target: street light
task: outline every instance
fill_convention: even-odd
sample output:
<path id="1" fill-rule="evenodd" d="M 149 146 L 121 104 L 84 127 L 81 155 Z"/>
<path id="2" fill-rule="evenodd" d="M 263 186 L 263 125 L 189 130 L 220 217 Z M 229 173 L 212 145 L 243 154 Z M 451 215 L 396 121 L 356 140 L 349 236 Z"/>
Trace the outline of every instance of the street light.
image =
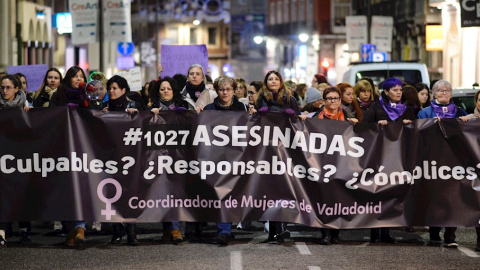
<path id="1" fill-rule="evenodd" d="M 193 25 L 198 26 L 200 24 L 200 20 L 196 19 L 193 21 Z"/>
<path id="2" fill-rule="evenodd" d="M 253 39 L 255 43 L 259 45 L 260 44 L 262 43 L 264 39 L 263 38 L 263 37 L 258 35 L 253 38 Z"/>
<path id="3" fill-rule="evenodd" d="M 300 33 L 298 37 L 301 42 L 305 42 L 308 41 L 309 37 L 309 35 L 305 33 Z"/>

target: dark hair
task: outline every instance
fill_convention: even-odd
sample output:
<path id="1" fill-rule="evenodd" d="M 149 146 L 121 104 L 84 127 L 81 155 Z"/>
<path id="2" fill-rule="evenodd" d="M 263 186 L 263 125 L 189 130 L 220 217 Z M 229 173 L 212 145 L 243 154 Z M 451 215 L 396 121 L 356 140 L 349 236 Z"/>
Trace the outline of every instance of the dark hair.
<path id="1" fill-rule="evenodd" d="M 84 77 L 84 81 L 86 82 L 86 77 L 84 72 L 82 68 L 78 66 L 71 66 L 67 71 L 63 80 L 57 90 L 56 93 L 58 104 L 65 104 L 66 100 L 65 92 L 67 87 L 72 88 L 73 88 L 71 84 L 71 80 L 80 70 Z"/>
<path id="2" fill-rule="evenodd" d="M 130 92 L 130 88 L 127 81 L 124 77 L 117 75 L 112 76 L 107 82 L 106 87 L 107 85 L 107 91 L 113 83 L 117 83 L 120 89 L 126 88 L 126 93 L 128 93 Z"/>
<path id="3" fill-rule="evenodd" d="M 408 107 L 409 106 L 416 108 L 421 108 L 421 104 L 419 99 L 418 96 L 418 91 L 414 87 L 410 85 L 407 85 L 402 88 L 403 92 L 403 96 L 405 97 L 405 103 Z"/>
<path id="4" fill-rule="evenodd" d="M 25 78 L 26 83 L 28 86 L 27 77 L 22 73 L 15 73 L 14 75 L 18 77 L 20 82 L 21 82 L 20 78 L 23 78 L 21 77 Z"/>
<path id="5" fill-rule="evenodd" d="M 392 78 L 387 78 L 382 84 L 382 89 L 388 91 L 392 88 L 398 85 L 401 86 L 402 86 L 402 84 L 401 80 L 395 77 L 390 77 Z"/>
<path id="6" fill-rule="evenodd" d="M 18 76 L 11 74 L 6 74 L 0 81 L 1 82 L 8 79 L 8 80 L 12 81 L 12 82 L 14 86 L 15 87 L 19 88 L 21 87 L 21 83 L 18 77 Z"/>
<path id="7" fill-rule="evenodd" d="M 178 86 L 181 90 L 185 87 L 187 78 L 185 75 L 181 74 L 175 74 L 172 78 L 175 80 Z"/>
<path id="8" fill-rule="evenodd" d="M 325 75 L 321 73 L 316 74 L 314 75 L 318 84 L 322 83 L 326 83 L 326 84 L 330 85 L 330 84 L 327 79 Z"/>
<path id="9" fill-rule="evenodd" d="M 428 85 L 422 82 L 419 82 L 414 85 L 414 86 L 418 93 L 419 93 L 423 90 L 426 89 L 428 94 L 428 98 L 425 104 L 421 104 L 422 109 L 423 108 L 427 108 L 426 107 L 430 106 L 431 102 L 431 92 Z"/>
<path id="10" fill-rule="evenodd" d="M 182 105 L 183 101 L 181 93 L 181 89 L 178 86 L 177 82 L 172 78 L 167 76 L 168 77 L 164 77 L 159 80 L 155 80 L 150 83 L 150 87 L 149 87 L 151 95 L 151 99 L 153 104 L 158 104 L 158 103 L 160 99 L 160 95 L 159 93 L 161 85 L 164 82 L 168 82 L 170 85 L 172 89 L 173 93 L 173 99 L 177 107 Z"/>
<path id="11" fill-rule="evenodd" d="M 355 97 L 352 101 L 352 106 L 354 107 L 356 119 L 357 118 L 360 123 L 363 119 L 362 111 Z M 351 88 L 352 88 L 353 91 L 353 87 L 348 83 L 344 82 L 336 85 L 336 86 L 340 91 L 340 96 L 342 104 L 344 104 L 343 101 L 343 96 L 346 91 L 346 89 Z M 356 94 L 352 93 L 354 97 L 356 96 L 354 95 Z"/>
<path id="12" fill-rule="evenodd" d="M 435 84 L 435 83 L 439 81 L 438 79 L 435 79 L 431 81 L 430 84 L 430 89 L 432 89 Z"/>
<path id="13" fill-rule="evenodd" d="M 323 94 L 323 98 L 325 101 L 327 94 L 334 92 L 338 94 L 340 99 L 341 99 L 341 92 L 338 88 L 334 86 L 331 86 L 329 87 L 325 89 L 324 89 Z"/>
<path id="14" fill-rule="evenodd" d="M 263 86 L 263 82 L 261 81 L 255 80 L 257 81 L 252 81 L 250 84 L 250 86 L 254 86 L 254 89 L 255 87 L 257 93 L 261 90 Z"/>
<path id="15" fill-rule="evenodd" d="M 281 105 L 283 105 L 283 96 L 286 95 L 286 99 L 288 103 L 290 102 L 291 92 L 286 89 L 285 84 L 283 80 L 283 78 L 279 72 L 274 70 L 268 71 L 264 79 L 264 84 L 262 88 L 262 92 L 267 101 L 273 99 L 273 95 L 269 88 L 268 87 L 268 83 L 267 85 L 268 78 L 271 74 L 275 74 L 280 80 L 281 83 L 280 86 L 276 102 Z M 258 95 L 257 99 L 260 98 L 261 95 Z"/>
<path id="16" fill-rule="evenodd" d="M 206 79 L 206 83 L 205 81 L 206 85 L 208 83 L 213 83 L 213 80 L 211 76 L 207 74 L 205 75 Z"/>

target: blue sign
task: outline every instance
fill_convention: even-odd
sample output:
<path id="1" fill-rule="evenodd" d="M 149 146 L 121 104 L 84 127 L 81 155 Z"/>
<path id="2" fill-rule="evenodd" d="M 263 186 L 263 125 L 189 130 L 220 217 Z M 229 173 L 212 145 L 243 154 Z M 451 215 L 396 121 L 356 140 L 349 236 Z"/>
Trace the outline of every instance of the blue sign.
<path id="1" fill-rule="evenodd" d="M 361 44 L 361 53 L 360 58 L 361 56 L 361 62 L 371 62 L 372 54 L 373 53 L 376 51 L 376 45 L 367 43 L 368 44 Z"/>
<path id="2" fill-rule="evenodd" d="M 128 56 L 132 54 L 134 49 L 134 44 L 131 42 L 119 42 L 118 46 L 117 47 L 118 52 L 123 56 Z"/>

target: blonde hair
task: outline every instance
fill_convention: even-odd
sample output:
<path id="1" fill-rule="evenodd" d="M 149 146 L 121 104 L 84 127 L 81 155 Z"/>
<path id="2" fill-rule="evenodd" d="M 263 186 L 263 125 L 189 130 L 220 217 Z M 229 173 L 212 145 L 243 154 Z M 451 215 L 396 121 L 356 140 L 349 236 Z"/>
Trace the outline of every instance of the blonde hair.
<path id="1" fill-rule="evenodd" d="M 355 96 L 358 97 L 358 93 L 364 91 L 369 91 L 370 93 L 370 101 L 374 101 L 374 90 L 373 90 L 371 85 L 368 81 L 364 80 L 360 80 L 355 84 L 354 88 L 353 86 Z"/>

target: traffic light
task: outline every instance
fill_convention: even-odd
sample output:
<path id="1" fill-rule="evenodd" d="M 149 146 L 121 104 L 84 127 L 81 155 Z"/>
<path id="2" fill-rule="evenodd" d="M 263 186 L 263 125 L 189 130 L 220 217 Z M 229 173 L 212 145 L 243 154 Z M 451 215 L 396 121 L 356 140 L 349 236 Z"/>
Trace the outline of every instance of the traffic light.
<path id="1" fill-rule="evenodd" d="M 322 62 L 321 63 L 322 68 L 323 70 L 323 74 L 327 75 L 328 70 L 330 66 L 330 63 L 327 58 L 324 58 Z"/>

